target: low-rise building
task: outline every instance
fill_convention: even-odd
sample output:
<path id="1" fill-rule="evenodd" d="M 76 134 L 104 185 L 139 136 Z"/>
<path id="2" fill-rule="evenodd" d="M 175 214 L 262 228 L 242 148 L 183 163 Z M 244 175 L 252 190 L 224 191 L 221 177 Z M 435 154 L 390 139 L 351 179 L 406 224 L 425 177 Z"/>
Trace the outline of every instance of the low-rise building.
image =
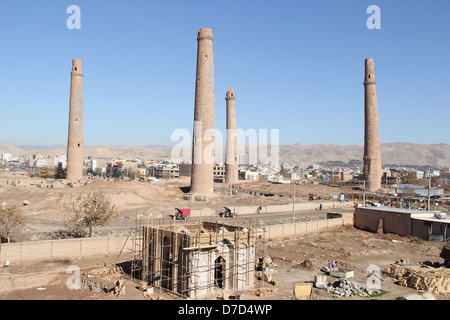
<path id="1" fill-rule="evenodd" d="M 55 167 L 55 159 L 53 158 L 37 158 L 34 162 L 33 168 L 51 167 Z"/>
<path id="2" fill-rule="evenodd" d="M 225 165 L 221 163 L 219 164 L 215 164 L 213 169 L 213 173 L 214 179 L 224 179 L 225 177 Z"/>
<path id="3" fill-rule="evenodd" d="M 429 191 L 430 196 L 441 196 L 444 194 L 442 188 L 438 188 L 432 187 L 428 190 L 428 188 L 428 187 L 423 186 L 419 185 L 407 184 L 400 184 L 398 187 L 397 192 L 398 194 L 415 195 L 419 196 L 420 197 L 427 197 L 428 195 L 428 191 Z"/>
<path id="4" fill-rule="evenodd" d="M 162 179 L 168 179 L 179 178 L 180 176 L 180 170 L 178 165 L 176 164 L 151 164 L 147 169 L 148 175 L 155 178 Z"/>
<path id="5" fill-rule="evenodd" d="M 441 172 L 440 175 L 440 179 L 441 183 L 446 185 L 450 185 L 450 172 Z"/>

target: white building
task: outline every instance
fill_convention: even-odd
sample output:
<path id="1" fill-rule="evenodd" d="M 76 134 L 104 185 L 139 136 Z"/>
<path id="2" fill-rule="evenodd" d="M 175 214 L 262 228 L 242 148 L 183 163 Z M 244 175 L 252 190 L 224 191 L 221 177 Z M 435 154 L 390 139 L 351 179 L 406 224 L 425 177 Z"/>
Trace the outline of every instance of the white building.
<path id="1" fill-rule="evenodd" d="M 1 160 L 3 162 L 7 162 L 12 160 L 13 159 L 13 155 L 8 153 L 4 153 L 0 155 L 1 157 L 0 161 Z"/>

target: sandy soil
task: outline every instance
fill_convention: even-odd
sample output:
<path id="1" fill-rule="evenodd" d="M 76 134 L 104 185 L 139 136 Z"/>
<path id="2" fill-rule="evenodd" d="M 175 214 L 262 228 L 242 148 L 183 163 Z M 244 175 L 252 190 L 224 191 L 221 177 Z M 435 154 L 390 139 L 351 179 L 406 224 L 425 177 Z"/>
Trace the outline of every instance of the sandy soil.
<path id="1" fill-rule="evenodd" d="M 302 282 L 313 282 L 315 275 L 326 275 L 321 269 L 328 266 L 331 261 L 336 261 L 339 268 L 354 270 L 354 277 L 348 279 L 365 286 L 368 277 L 367 268 L 371 265 L 376 265 L 382 270 L 391 264 L 402 259 L 408 259 L 412 263 L 418 263 L 428 261 L 443 263 L 445 261 L 439 256 L 444 243 L 426 241 L 415 238 L 406 238 L 391 234 L 379 235 L 349 227 L 343 227 L 336 231 L 313 234 L 273 241 L 262 247 L 259 251 L 259 255 L 268 254 L 272 256 L 277 267 L 274 268 L 273 279 L 279 283 L 277 291 L 270 299 L 292 299 L 293 283 Z M 417 290 L 397 285 L 393 279 L 383 277 L 381 284 L 381 289 L 389 292 L 377 299 L 392 300 L 400 296 L 411 293 L 417 293 Z M 319 289 L 314 289 L 316 299 L 334 299 L 331 294 Z M 436 299 L 449 300 L 450 295 L 436 295 Z M 327 279 L 330 283 L 338 278 L 327 276 Z M 360 297 L 348 298 L 351 299 L 368 299 Z M 264 286 L 270 287 L 269 283 Z"/>
<path id="2" fill-rule="evenodd" d="M 367 266 L 376 264 L 381 270 L 390 264 L 401 259 L 408 259 L 413 263 L 428 261 L 444 263 L 439 256 L 443 243 L 423 241 L 413 238 L 404 238 L 391 234 L 379 235 L 355 229 L 351 227 L 343 227 L 334 231 L 282 239 L 258 245 L 257 255 L 270 254 L 275 264 L 272 275 L 277 284 L 274 285 L 258 280 L 254 288 L 239 293 L 242 300 L 293 300 L 293 285 L 298 282 L 313 282 L 315 275 L 326 275 L 321 269 L 329 264 L 330 260 L 335 260 L 340 268 L 354 270 L 354 277 L 348 279 L 365 286 L 367 281 Z M 128 273 L 131 256 L 122 255 L 82 259 L 46 261 L 38 263 L 23 263 L 0 269 L 0 274 L 25 275 L 54 276 L 54 281 L 25 290 L 15 290 L 0 295 L 0 299 L 7 300 L 32 299 L 51 300 L 148 300 L 152 299 L 177 300 L 182 298 L 155 288 L 153 295 L 149 296 L 139 289 L 138 282 L 130 282 Z M 103 267 L 116 265 L 121 266 L 124 271 L 122 277 L 126 282 L 125 295 L 114 295 L 110 293 L 94 292 L 86 288 L 75 290 L 68 289 L 67 282 L 71 274 L 66 272 L 68 267 L 74 265 L 79 266 L 82 273 L 88 273 Z M 393 279 L 382 276 L 381 289 L 387 293 L 377 298 L 354 297 L 350 298 L 335 298 L 329 293 L 322 289 L 313 288 L 313 296 L 303 299 L 326 300 L 365 300 L 370 299 L 393 300 L 400 296 L 418 292 L 416 290 L 396 284 Z M 437 300 L 450 300 L 450 295 L 434 294 Z M 337 279 L 328 275 L 326 280 L 330 283 Z M 258 297 L 259 291 L 266 294 Z M 235 294 L 227 291 L 228 296 Z"/>
<path id="3" fill-rule="evenodd" d="M 51 232 L 63 229 L 64 214 L 64 206 L 75 200 L 80 195 L 86 195 L 93 192 L 100 191 L 107 195 L 117 209 L 117 214 L 109 224 L 109 229 L 121 230 L 134 226 L 137 216 L 143 219 L 151 214 L 154 219 L 169 219 L 176 207 L 186 207 L 194 209 L 210 209 L 219 214 L 226 205 L 239 206 L 249 206 L 281 204 L 292 203 L 293 185 L 274 184 L 261 182 L 241 181 L 235 186 L 239 192 L 230 197 L 228 187 L 221 183 L 215 183 L 216 192 L 214 197 L 201 201 L 190 201 L 184 199 L 185 193 L 191 179 L 184 177 L 179 179 L 161 180 L 157 182 L 145 183 L 135 181 L 125 182 L 121 181 L 117 182 L 102 180 L 87 180 L 84 186 L 78 187 L 40 188 L 34 186 L 16 187 L 2 183 L 0 189 L 0 201 L 21 206 L 28 219 L 26 234 L 16 237 L 16 241 L 30 240 L 30 233 L 36 235 L 31 239 L 36 241 L 37 233 Z M 309 194 L 312 193 L 325 199 L 346 190 L 342 188 L 337 188 L 318 185 L 297 185 L 296 190 L 296 201 L 308 201 Z M 2 174 L 0 180 L 22 180 L 21 185 L 33 183 L 40 183 L 44 179 L 34 178 L 27 178 Z M 248 195 L 249 191 L 274 195 L 269 197 L 262 195 L 255 196 Z M 24 207 L 23 203 L 26 199 L 30 203 Z M 38 239 L 43 239 L 40 234 Z"/>
<path id="4" fill-rule="evenodd" d="M 0 201 L 21 205 L 29 220 L 28 233 L 35 233 L 58 229 L 62 221 L 62 204 L 75 199 L 78 195 L 96 191 L 103 191 L 118 208 L 118 215 L 111 224 L 111 228 L 128 226 L 133 226 L 135 217 L 140 214 L 145 217 L 151 212 L 156 217 L 167 217 L 172 214 L 175 207 L 209 208 L 220 212 L 224 205 L 262 205 L 291 203 L 292 185 L 274 185 L 266 183 L 242 182 L 240 190 L 254 190 L 277 195 L 272 197 L 250 196 L 242 192 L 230 198 L 227 187 L 217 182 L 216 187 L 219 192 L 215 198 L 199 202 L 183 200 L 184 190 L 189 184 L 189 179 L 182 179 L 161 181 L 153 183 L 98 181 L 90 181 L 82 187 L 50 188 L 0 186 Z M 334 231 L 300 236 L 263 243 L 258 243 L 257 256 L 267 254 L 272 256 L 276 265 L 273 269 L 273 279 L 279 284 L 275 286 L 265 282 L 258 281 L 256 287 L 264 288 L 267 295 L 257 296 L 254 289 L 242 293 L 241 299 L 291 300 L 294 282 L 312 282 L 315 275 L 325 274 L 320 270 L 332 260 L 338 261 L 338 266 L 355 271 L 354 281 L 365 284 L 367 280 L 367 268 L 370 264 L 378 266 L 382 269 L 397 260 L 406 258 L 413 262 L 431 261 L 444 262 L 439 256 L 443 243 L 424 241 L 412 238 L 404 238 L 393 235 L 378 235 L 348 227 Z M 48 261 L 40 263 L 24 263 L 0 269 L 0 276 L 6 274 L 10 276 L 31 276 L 36 279 L 51 277 L 55 279 L 43 287 L 37 282 L 34 288 L 23 290 L 14 290 L 8 293 L 0 294 L 0 299 L 129 299 L 178 299 L 175 295 L 157 292 L 150 298 L 137 289 L 137 283 L 126 280 L 126 296 L 113 296 L 109 294 L 94 292 L 87 289 L 69 290 L 66 285 L 68 277 L 67 268 L 72 265 L 77 265 L 84 272 L 107 265 L 120 263 L 125 268 L 132 257 L 122 256 L 109 256 L 85 259 Z M 310 193 L 326 198 L 349 190 L 315 185 L 301 185 L 296 187 L 297 197 L 303 196 L 305 202 Z M 399 286 L 392 279 L 386 278 L 382 280 L 382 288 L 388 293 L 376 299 L 389 300 L 416 290 Z M 314 299 L 330 300 L 335 298 L 324 290 L 313 289 Z M 449 300 L 450 296 L 438 295 L 438 299 Z M 31 203 L 23 207 L 23 200 L 27 200 Z M 328 276 L 328 281 L 334 281 L 333 277 Z M 355 297 L 350 299 L 367 299 Z M 123 279 L 128 279 L 126 273 Z"/>

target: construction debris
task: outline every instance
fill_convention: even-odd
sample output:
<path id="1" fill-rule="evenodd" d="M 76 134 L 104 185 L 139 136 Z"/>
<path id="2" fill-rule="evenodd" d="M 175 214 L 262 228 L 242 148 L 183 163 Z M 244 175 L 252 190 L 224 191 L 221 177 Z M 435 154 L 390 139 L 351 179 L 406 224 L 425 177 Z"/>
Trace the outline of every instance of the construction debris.
<path id="1" fill-rule="evenodd" d="M 273 285 L 278 285 L 278 282 L 272 279 L 273 273 L 272 271 L 257 271 L 255 275 L 256 279 L 259 280 L 266 282 Z"/>
<path id="2" fill-rule="evenodd" d="M 277 289 L 279 288 L 271 288 L 261 287 L 263 288 L 259 288 L 253 291 L 252 294 L 257 296 L 259 297 L 263 297 L 272 295 L 279 290 Z"/>
<path id="3" fill-rule="evenodd" d="M 446 244 L 442 249 L 441 254 L 440 252 L 440 257 L 444 259 L 445 261 L 446 266 L 449 266 L 450 264 L 450 245 Z"/>
<path id="4" fill-rule="evenodd" d="M 435 264 L 431 263 L 411 264 L 403 263 L 405 264 L 392 264 L 383 270 L 386 275 L 395 279 L 398 280 L 400 285 L 419 290 L 427 291 L 433 293 L 446 294 L 450 294 L 450 269 L 441 267 L 439 263 Z"/>
<path id="5" fill-rule="evenodd" d="M 337 270 L 332 270 L 329 272 L 330 276 L 341 278 L 345 278 L 346 279 L 354 276 L 354 272 L 353 270 L 343 269 L 339 269 Z"/>
<path id="6" fill-rule="evenodd" d="M 327 288 L 327 291 L 333 294 L 335 298 L 344 298 L 356 296 L 368 297 L 379 292 L 378 290 L 373 290 L 365 287 L 361 285 L 356 282 L 347 280 L 342 278 L 335 281 Z"/>
<path id="7" fill-rule="evenodd" d="M 314 285 L 316 288 L 323 289 L 328 287 L 327 279 L 325 275 L 316 275 L 315 278 Z"/>
<path id="8" fill-rule="evenodd" d="M 98 292 L 110 293 L 116 296 L 119 295 L 126 295 L 125 286 L 125 282 L 123 279 L 123 271 L 120 267 L 112 265 L 114 266 L 107 266 L 100 268 L 92 270 L 87 273 L 83 273 L 81 278 L 81 282 L 83 286 L 89 288 L 91 291 Z"/>
<path id="9" fill-rule="evenodd" d="M 146 281 L 140 281 L 139 283 L 139 287 L 141 291 L 146 291 L 148 287 L 148 285 Z"/>

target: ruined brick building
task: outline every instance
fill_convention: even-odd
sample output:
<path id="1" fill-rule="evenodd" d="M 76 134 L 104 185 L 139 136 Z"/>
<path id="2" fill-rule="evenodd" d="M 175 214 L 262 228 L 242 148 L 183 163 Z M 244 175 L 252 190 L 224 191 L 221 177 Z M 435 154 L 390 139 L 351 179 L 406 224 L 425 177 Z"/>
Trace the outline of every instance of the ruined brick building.
<path id="1" fill-rule="evenodd" d="M 229 224 L 201 221 L 191 224 L 181 224 L 161 226 L 143 226 L 142 253 L 142 279 L 152 286 L 164 288 L 190 298 L 197 298 L 216 293 L 221 290 L 240 290 L 254 286 L 255 270 L 255 237 L 253 229 Z"/>

